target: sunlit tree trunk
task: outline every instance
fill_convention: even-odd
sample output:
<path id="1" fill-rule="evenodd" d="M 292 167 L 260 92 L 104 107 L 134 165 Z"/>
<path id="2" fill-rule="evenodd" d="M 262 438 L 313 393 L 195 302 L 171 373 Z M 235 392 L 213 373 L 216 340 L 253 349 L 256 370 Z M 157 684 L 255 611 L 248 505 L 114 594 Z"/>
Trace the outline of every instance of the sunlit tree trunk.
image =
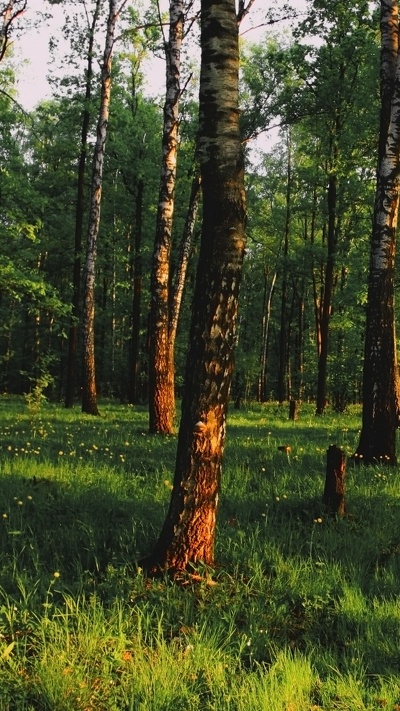
<path id="1" fill-rule="evenodd" d="M 238 93 L 238 31 L 234 0 L 201 0 L 201 39 L 202 55 L 200 85 L 200 128 L 199 147 L 203 192 L 203 219 L 201 243 L 194 298 L 185 379 L 185 385 L 173 490 L 169 510 L 158 541 L 153 552 L 143 563 L 150 570 L 164 569 L 182 571 L 200 562 L 212 567 L 214 560 L 214 546 L 217 506 L 225 439 L 226 413 L 233 368 L 233 353 L 236 335 L 238 294 L 245 244 L 244 224 L 245 216 L 243 161 L 239 130 Z"/>
<path id="2" fill-rule="evenodd" d="M 170 0 L 170 21 L 169 40 L 166 44 L 166 91 L 162 145 L 162 163 L 151 280 L 151 302 L 149 324 L 149 429 L 151 433 L 169 434 L 173 432 L 175 406 L 173 364 L 169 339 L 170 265 L 178 147 L 178 114 L 180 94 L 180 58 L 184 18 L 184 0 Z"/>
<path id="3" fill-rule="evenodd" d="M 117 8 L 118 0 L 109 0 L 109 13 L 107 23 L 106 37 L 101 76 L 101 93 L 100 106 L 93 160 L 93 165 L 90 210 L 84 278 L 83 333 L 82 341 L 83 349 L 82 412 L 93 415 L 98 415 L 95 366 L 94 322 L 95 308 L 95 278 L 97 251 L 97 244 L 100 220 L 103 166 L 104 162 L 111 89 L 111 74 L 112 56 L 117 18 L 119 12 Z"/>
<path id="4" fill-rule="evenodd" d="M 77 347 L 78 339 L 78 326 L 80 310 L 81 286 L 81 258 L 84 210 L 84 193 L 87 147 L 90 119 L 90 105 L 93 74 L 93 55 L 94 35 L 99 14 L 101 0 L 97 0 L 89 30 L 89 40 L 88 44 L 84 107 L 82 116 L 81 139 L 81 145 L 78 165 L 77 188 L 77 195 L 75 219 L 74 254 L 72 310 L 68 341 L 68 352 L 65 407 L 69 408 L 73 407 L 76 372 Z"/>
<path id="5" fill-rule="evenodd" d="M 363 378 L 363 420 L 359 444 L 354 457 L 368 464 L 379 462 L 396 463 L 397 391 L 397 366 L 394 311 L 394 276 L 396 235 L 398 219 L 400 164 L 400 69 L 398 3 L 393 0 L 381 1 L 381 110 L 379 151 L 369 273 Z"/>

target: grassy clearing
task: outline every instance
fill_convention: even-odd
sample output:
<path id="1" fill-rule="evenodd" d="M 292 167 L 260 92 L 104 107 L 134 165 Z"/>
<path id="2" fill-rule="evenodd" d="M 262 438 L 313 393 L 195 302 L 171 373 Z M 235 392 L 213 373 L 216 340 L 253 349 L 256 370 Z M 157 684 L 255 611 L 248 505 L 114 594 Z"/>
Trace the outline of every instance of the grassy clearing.
<path id="1" fill-rule="evenodd" d="M 216 555 L 218 563 L 212 587 L 205 582 L 179 587 L 166 580 L 148 581 L 137 571 L 136 560 L 152 548 L 168 504 L 175 454 L 175 439 L 148 436 L 146 411 L 104 403 L 101 418 L 92 418 L 45 403 L 34 410 L 21 401 L 3 396 L 0 407 L 0 711 L 317 711 L 400 710 L 400 472 L 382 467 L 348 469 L 347 518 L 340 520 L 326 518 L 321 508 L 327 446 L 335 443 L 351 454 L 358 440 L 359 412 L 315 418 L 311 407 L 304 406 L 296 423 L 287 421 L 287 410 L 271 405 L 231 413 L 220 509 Z M 277 450 L 283 444 L 291 445 L 290 453 Z"/>

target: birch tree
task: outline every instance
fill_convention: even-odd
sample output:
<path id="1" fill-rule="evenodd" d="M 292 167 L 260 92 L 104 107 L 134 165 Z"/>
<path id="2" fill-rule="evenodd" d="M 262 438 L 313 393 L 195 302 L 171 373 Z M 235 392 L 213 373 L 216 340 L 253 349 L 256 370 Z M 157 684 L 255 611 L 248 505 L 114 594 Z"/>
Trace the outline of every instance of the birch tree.
<path id="1" fill-rule="evenodd" d="M 393 465 L 396 461 L 397 393 L 397 365 L 394 310 L 394 277 L 396 241 L 398 218 L 400 175 L 400 68 L 398 0 L 381 0 L 381 111 L 376 190 L 370 255 L 363 377 L 363 418 L 359 444 L 354 457 L 368 464 L 383 462 Z"/>
<path id="2" fill-rule="evenodd" d="M 243 160 L 239 129 L 238 92 L 239 53 L 238 48 L 238 25 L 234 0 L 201 0 L 201 50 L 199 155 L 203 190 L 203 222 L 186 366 L 185 384 L 173 489 L 168 513 L 158 541 L 151 555 L 141 562 L 150 571 L 164 570 L 183 571 L 201 562 L 213 566 L 216 517 L 225 439 L 227 406 L 233 371 L 233 355 L 236 337 L 238 297 L 245 243 L 245 205 Z"/>
<path id="3" fill-rule="evenodd" d="M 118 0 L 109 0 L 109 12 L 107 22 L 105 45 L 101 74 L 101 92 L 100 105 L 93 159 L 89 224 L 87 240 L 84 274 L 83 337 L 83 370 L 82 393 L 82 412 L 93 415 L 98 415 L 95 364 L 94 324 L 95 308 L 95 283 L 97 244 L 100 222 L 103 171 L 111 91 L 111 76 L 112 58 L 117 20 L 125 4 L 126 0 L 118 7 Z"/>
<path id="4" fill-rule="evenodd" d="M 169 304 L 170 264 L 178 148 L 178 131 L 181 61 L 180 57 L 184 25 L 184 0 L 170 0 L 169 38 L 165 45 L 166 67 L 166 91 L 162 143 L 162 154 L 160 184 L 151 279 L 151 303 L 149 325 L 149 429 L 151 433 L 172 434 L 175 411 L 173 350 L 169 332 Z"/>
<path id="5" fill-rule="evenodd" d="M 67 372 L 65 406 L 70 409 L 73 405 L 76 374 L 76 366 L 78 335 L 78 324 L 80 309 L 81 285 L 81 256 L 83 233 L 85 180 L 88 137 L 90 122 L 90 106 L 93 77 L 93 56 L 95 31 L 100 11 L 101 0 L 96 0 L 90 23 L 88 18 L 88 33 L 87 60 L 85 76 L 85 90 L 84 105 L 82 116 L 80 151 L 78 162 L 77 181 L 77 190 L 74 239 L 73 291 L 72 300 L 72 314 L 68 337 L 68 351 Z"/>

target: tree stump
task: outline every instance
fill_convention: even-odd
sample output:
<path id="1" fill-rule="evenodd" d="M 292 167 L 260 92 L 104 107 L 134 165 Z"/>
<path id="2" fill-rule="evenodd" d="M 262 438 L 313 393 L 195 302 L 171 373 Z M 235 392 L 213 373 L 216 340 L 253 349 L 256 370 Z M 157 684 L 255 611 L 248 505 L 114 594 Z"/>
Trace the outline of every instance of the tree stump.
<path id="1" fill-rule="evenodd" d="M 290 400 L 289 405 L 289 420 L 293 421 L 297 420 L 298 414 L 297 405 L 297 401 L 295 400 Z"/>
<path id="2" fill-rule="evenodd" d="M 345 501 L 345 488 L 346 458 L 345 453 L 335 445 L 331 445 L 327 451 L 326 476 L 323 498 L 323 503 L 326 508 L 328 513 L 336 514 L 342 517 L 345 513 L 346 508 Z"/>

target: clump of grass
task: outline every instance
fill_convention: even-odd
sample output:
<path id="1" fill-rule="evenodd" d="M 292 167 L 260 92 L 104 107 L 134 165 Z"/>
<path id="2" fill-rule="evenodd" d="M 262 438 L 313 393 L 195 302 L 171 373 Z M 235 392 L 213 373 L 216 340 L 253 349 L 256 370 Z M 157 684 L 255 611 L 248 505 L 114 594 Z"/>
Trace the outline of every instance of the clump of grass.
<path id="1" fill-rule="evenodd" d="M 137 568 L 136 561 L 151 548 L 162 524 L 169 498 L 175 457 L 175 439 L 148 436 L 146 411 L 103 402 L 101 418 L 89 418 L 43 401 L 39 410 L 43 431 L 32 432 L 30 416 L 22 400 L 3 398 L 0 414 L 0 711 L 44 711 L 197 710 L 308 711 L 312 709 L 395 709 L 400 703 L 398 682 L 400 611 L 400 523 L 399 470 L 381 467 L 348 469 L 347 515 L 343 520 L 327 517 L 321 507 L 326 449 L 335 443 L 352 453 L 360 424 L 358 411 L 316 419 L 305 405 L 296 424 L 287 420 L 287 413 L 275 406 L 254 406 L 247 412 L 231 412 L 217 535 L 215 586 L 202 582 L 180 587 L 167 580 L 146 580 Z"/>

